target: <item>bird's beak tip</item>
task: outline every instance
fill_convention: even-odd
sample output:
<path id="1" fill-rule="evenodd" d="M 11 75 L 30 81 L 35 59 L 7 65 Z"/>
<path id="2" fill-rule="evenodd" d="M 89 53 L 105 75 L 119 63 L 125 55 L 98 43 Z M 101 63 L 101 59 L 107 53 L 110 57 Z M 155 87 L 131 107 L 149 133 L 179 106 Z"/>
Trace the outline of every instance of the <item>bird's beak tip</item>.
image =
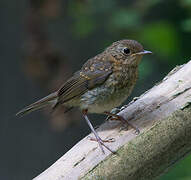
<path id="1" fill-rule="evenodd" d="M 152 52 L 151 51 L 143 50 L 143 51 L 133 54 L 135 55 L 139 55 L 152 54 Z"/>
<path id="2" fill-rule="evenodd" d="M 141 53 L 144 54 L 152 54 L 152 52 L 150 51 L 145 50 Z"/>

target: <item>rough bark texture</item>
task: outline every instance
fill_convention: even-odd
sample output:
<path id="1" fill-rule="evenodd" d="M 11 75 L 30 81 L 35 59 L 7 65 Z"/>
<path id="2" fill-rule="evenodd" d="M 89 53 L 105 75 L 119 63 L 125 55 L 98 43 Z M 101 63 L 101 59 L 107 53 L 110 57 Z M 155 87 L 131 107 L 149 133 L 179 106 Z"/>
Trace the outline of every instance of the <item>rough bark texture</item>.
<path id="1" fill-rule="evenodd" d="M 90 142 L 87 137 L 83 139 L 44 172 L 34 179 L 37 180 L 57 180 L 80 179 L 112 179 L 145 180 L 149 179 L 152 180 L 163 173 L 176 162 L 182 158 L 191 151 L 191 105 L 191 61 L 184 65 L 177 67 L 170 72 L 160 83 L 132 102 L 122 111 L 119 114 L 132 121 L 142 131 L 138 136 L 133 133 L 133 130 L 120 130 L 120 125 L 116 122 L 107 122 L 100 126 L 98 130 L 99 135 L 104 139 L 107 138 L 115 138 L 115 142 L 107 144 L 111 149 L 115 150 L 118 154 L 112 154 L 106 150 L 106 154 L 101 154 L 100 150 L 95 142 Z"/>
<path id="2" fill-rule="evenodd" d="M 191 110 L 191 106 L 181 111 L 176 111 L 173 115 L 158 122 L 148 131 L 144 132 L 141 136 L 138 136 L 134 139 L 122 147 L 116 152 L 120 155 L 110 156 L 91 171 L 84 177 L 81 179 L 109 179 L 118 180 L 122 179 L 147 180 L 153 179 L 158 176 L 162 174 L 167 168 L 171 166 L 180 159 L 189 153 L 191 149 Z"/>

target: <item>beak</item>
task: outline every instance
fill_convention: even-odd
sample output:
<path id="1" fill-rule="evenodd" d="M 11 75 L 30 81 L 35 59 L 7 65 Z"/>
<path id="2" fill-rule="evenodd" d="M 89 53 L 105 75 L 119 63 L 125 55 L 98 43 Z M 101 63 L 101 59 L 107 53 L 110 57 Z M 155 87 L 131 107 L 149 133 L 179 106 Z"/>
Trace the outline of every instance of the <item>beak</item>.
<path id="1" fill-rule="evenodd" d="M 135 54 L 137 55 L 141 55 L 148 54 L 152 54 L 152 52 L 150 51 L 144 50 Z"/>

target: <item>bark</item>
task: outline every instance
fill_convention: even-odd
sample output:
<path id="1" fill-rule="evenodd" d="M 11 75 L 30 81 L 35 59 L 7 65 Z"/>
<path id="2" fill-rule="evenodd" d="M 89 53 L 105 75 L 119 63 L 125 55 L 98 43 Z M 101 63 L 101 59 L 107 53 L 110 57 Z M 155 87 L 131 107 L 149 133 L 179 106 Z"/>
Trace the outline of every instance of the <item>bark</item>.
<path id="1" fill-rule="evenodd" d="M 176 162 L 188 154 L 191 150 L 191 94 L 191 61 L 186 64 L 175 68 L 159 83 L 138 98 L 135 99 L 122 111 L 118 114 L 128 119 L 135 125 L 139 127 L 141 133 L 137 136 L 133 130 L 121 130 L 121 125 L 116 122 L 107 122 L 99 127 L 98 132 L 102 139 L 114 138 L 116 142 L 108 143 L 106 144 L 118 153 L 112 154 L 105 149 L 106 154 L 102 154 L 97 144 L 88 140 L 88 137 L 85 137 L 50 167 L 34 179 L 37 180 L 57 180 L 80 179 L 116 179 L 141 180 L 154 179 L 162 174 Z"/>

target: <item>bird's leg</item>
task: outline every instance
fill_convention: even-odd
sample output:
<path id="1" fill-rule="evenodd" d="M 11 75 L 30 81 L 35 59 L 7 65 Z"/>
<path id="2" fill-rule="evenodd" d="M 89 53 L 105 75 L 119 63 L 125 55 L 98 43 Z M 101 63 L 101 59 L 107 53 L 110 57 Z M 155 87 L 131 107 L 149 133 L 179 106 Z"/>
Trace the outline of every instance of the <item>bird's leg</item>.
<path id="1" fill-rule="evenodd" d="M 112 118 L 109 119 L 113 120 L 117 120 L 120 121 L 124 124 L 128 124 L 130 126 L 134 129 L 135 129 L 135 133 L 138 134 L 140 133 L 140 130 L 135 126 L 127 120 L 123 118 L 123 117 L 116 114 L 114 114 L 110 112 L 105 112 L 103 113 L 107 115 Z"/>
<path id="2" fill-rule="evenodd" d="M 87 115 L 88 110 L 82 110 L 82 113 L 88 125 L 95 136 L 95 139 L 91 138 L 90 140 L 97 141 L 100 148 L 103 154 L 105 154 L 103 147 L 103 146 L 111 152 L 114 153 L 116 152 L 113 151 L 103 143 L 105 142 L 109 142 L 109 140 L 107 140 L 105 141 L 100 138 L 92 125 Z"/>

